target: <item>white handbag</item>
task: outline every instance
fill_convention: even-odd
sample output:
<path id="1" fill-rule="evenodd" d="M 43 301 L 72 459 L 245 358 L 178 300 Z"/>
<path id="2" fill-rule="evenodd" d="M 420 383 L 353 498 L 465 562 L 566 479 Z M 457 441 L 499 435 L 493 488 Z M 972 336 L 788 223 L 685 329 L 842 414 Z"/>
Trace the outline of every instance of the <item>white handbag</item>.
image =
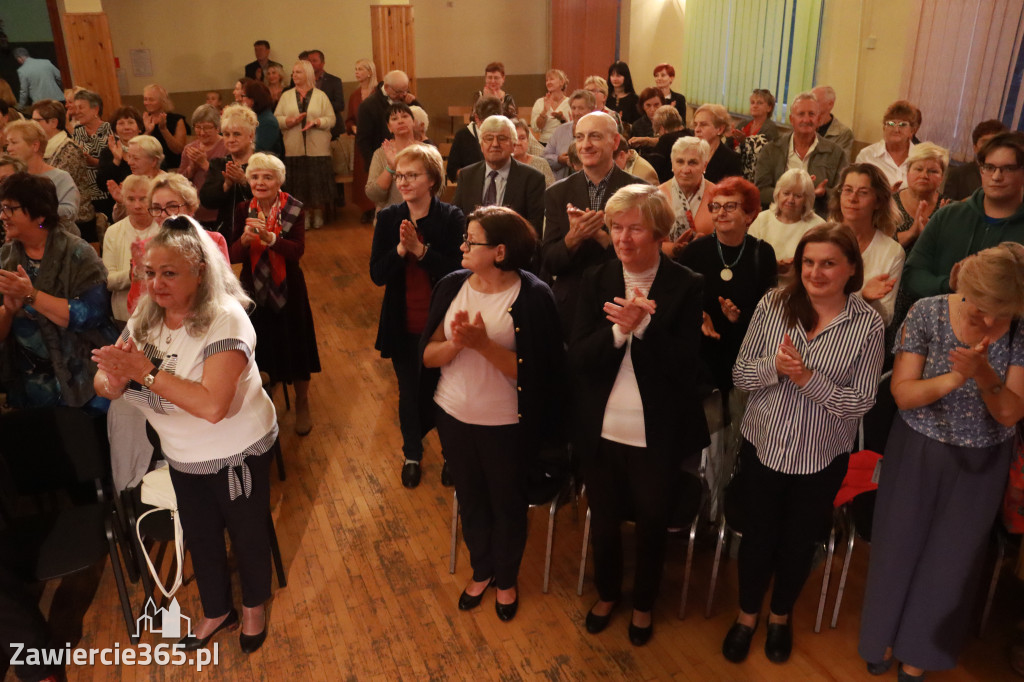
<path id="1" fill-rule="evenodd" d="M 155 507 L 139 516 L 136 522 L 136 534 L 139 540 L 139 546 L 156 584 L 165 597 L 171 598 L 182 584 L 184 544 L 182 527 L 178 515 L 176 497 L 171 480 L 169 467 L 165 464 L 147 473 L 143 478 L 141 486 L 141 503 Z M 174 524 L 174 539 L 176 563 L 176 576 L 169 590 L 164 587 L 163 582 L 143 545 L 140 529 L 141 522 L 150 514 L 169 510 Z"/>

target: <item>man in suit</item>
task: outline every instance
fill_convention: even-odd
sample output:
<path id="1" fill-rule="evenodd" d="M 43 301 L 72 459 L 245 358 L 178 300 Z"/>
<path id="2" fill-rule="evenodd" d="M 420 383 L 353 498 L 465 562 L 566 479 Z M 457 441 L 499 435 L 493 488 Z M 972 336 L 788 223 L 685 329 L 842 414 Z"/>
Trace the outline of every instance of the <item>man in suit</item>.
<path id="1" fill-rule="evenodd" d="M 267 69 L 271 66 L 284 67 L 279 63 L 269 59 L 270 45 L 267 40 L 257 40 L 253 46 L 256 59 L 245 66 L 245 77 L 266 83 Z"/>
<path id="2" fill-rule="evenodd" d="M 501 205 L 511 208 L 532 224 L 539 235 L 543 231 L 545 182 L 543 174 L 528 165 L 517 162 L 511 157 L 517 138 L 515 126 L 510 119 L 502 115 L 494 115 L 485 119 L 480 127 L 480 145 L 484 160 L 462 168 L 453 202 L 467 216 L 480 205 Z"/>
<path id="3" fill-rule="evenodd" d="M 836 100 L 836 93 L 831 86 L 824 85 L 813 88 L 812 92 L 819 105 L 818 132 L 823 138 L 840 146 L 844 151 L 848 159 L 852 158 L 852 148 L 854 140 L 854 135 L 851 129 L 842 123 L 831 114 Z"/>
<path id="4" fill-rule="evenodd" d="M 604 112 L 591 112 L 578 120 L 574 136 L 583 169 L 552 185 L 545 192 L 545 225 L 541 248 L 542 276 L 550 282 L 565 330 L 572 329 L 578 288 L 584 269 L 614 258 L 611 239 L 604 222 L 604 204 L 620 187 L 644 181 L 619 169 L 613 160 L 620 138 L 615 120 Z"/>
<path id="5" fill-rule="evenodd" d="M 357 114 L 357 124 L 356 143 L 364 160 L 368 163 L 384 140 L 391 136 L 387 129 L 388 117 L 388 107 L 394 102 L 403 102 L 410 106 L 419 104 L 413 93 L 409 92 L 410 83 L 407 74 L 399 70 L 395 70 L 386 74 L 374 93 L 368 97 L 360 104 Z"/>

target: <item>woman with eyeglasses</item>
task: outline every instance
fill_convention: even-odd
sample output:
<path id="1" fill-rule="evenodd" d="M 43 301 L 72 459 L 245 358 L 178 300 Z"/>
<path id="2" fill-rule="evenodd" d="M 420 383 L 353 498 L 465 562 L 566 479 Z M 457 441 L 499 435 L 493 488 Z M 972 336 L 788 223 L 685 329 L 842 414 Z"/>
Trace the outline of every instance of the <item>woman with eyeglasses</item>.
<path id="1" fill-rule="evenodd" d="M 899 679 L 905 682 L 924 680 L 925 671 L 953 669 L 974 620 L 992 526 L 1002 501 L 1013 450 L 1015 427 L 1024 416 L 1024 335 L 1019 324 L 1024 311 L 1024 246 L 1009 241 L 965 258 L 949 293 L 922 299 L 913 305 L 898 335 L 890 389 L 899 411 L 888 437 L 875 506 L 870 557 L 861 622 L 859 651 L 872 675 L 882 675 L 900 660 Z"/>
<path id="2" fill-rule="evenodd" d="M 0 364 L 4 369 L 6 401 L 16 408 L 31 408 L 64 405 L 100 412 L 106 412 L 109 403 L 92 388 L 96 366 L 90 359 L 91 349 L 112 343 L 117 333 L 110 320 L 110 302 L 106 284 L 107 272 L 95 250 L 84 240 L 59 227 L 57 191 L 51 181 L 43 176 L 22 172 L 6 177 L 0 184 L 0 216 L 6 232 L 6 242 L 0 250 L 0 294 L 4 303 L 0 307 L 0 341 L 4 342 Z"/>
<path id="3" fill-rule="evenodd" d="M 403 197 L 394 181 L 395 165 L 398 153 L 416 142 L 415 137 L 416 125 L 410 106 L 402 102 L 396 102 L 387 107 L 387 128 L 394 138 L 384 141 L 374 153 L 370 161 L 365 188 L 366 196 L 375 203 L 378 214 L 383 208 L 403 202 Z"/>
<path id="4" fill-rule="evenodd" d="M 858 294 L 878 311 L 887 326 L 894 317 L 895 303 L 905 260 L 905 253 L 899 242 L 894 239 L 896 215 L 889 182 L 878 167 L 869 163 L 855 163 L 847 166 L 841 173 L 839 185 L 833 193 L 830 202 L 830 218 L 851 228 L 857 239 L 863 262 L 863 285 Z"/>
<path id="5" fill-rule="evenodd" d="M 740 663 L 747 657 L 770 584 L 772 588 L 764 649 L 768 661 L 782 664 L 790 658 L 793 644 L 792 610 L 810 572 L 816 545 L 828 534 L 835 497 L 844 478 L 860 419 L 874 403 L 883 357 L 883 324 L 880 316 L 855 292 L 861 288 L 864 269 L 857 238 L 846 225 L 828 223 L 810 229 L 800 240 L 794 256 L 795 278 L 783 288 L 770 291 L 757 305 L 732 372 L 735 386 L 751 393 L 742 419 L 739 473 L 732 481 L 742 505 L 743 534 L 738 563 L 740 610 L 722 644 L 722 654 L 729 662 Z"/>
<path id="6" fill-rule="evenodd" d="M 271 384 L 282 382 L 295 384 L 295 432 L 302 437 L 311 432 L 312 424 L 309 403 L 310 375 L 321 370 L 315 330 L 304 277 L 299 263 L 305 248 L 305 227 L 302 218 L 303 204 L 282 190 L 286 171 L 283 162 L 273 155 L 258 152 L 248 159 L 246 174 L 253 196 L 245 212 L 237 211 L 230 250 L 232 262 L 242 264 L 240 278 L 243 286 L 257 304 L 250 316 L 260 343 L 256 349 L 256 361 L 261 371 L 269 374 Z"/>
<path id="7" fill-rule="evenodd" d="M 462 269 L 445 276 L 435 287 L 421 341 L 423 366 L 436 370 L 423 372 L 423 387 L 434 398 L 438 433 L 455 485 L 473 575 L 457 602 L 460 610 L 477 608 L 491 584 L 496 588 L 495 609 L 499 620 L 508 621 L 515 617 L 519 602 L 517 579 L 527 534 L 527 473 L 541 446 L 564 444 L 561 435 L 565 393 L 564 350 L 558 314 L 550 288 L 527 270 L 537 250 L 537 237 L 531 224 L 508 207 L 488 206 L 470 214 L 462 247 Z"/>
<path id="8" fill-rule="evenodd" d="M 394 184 L 404 201 L 382 209 L 375 226 L 370 259 L 370 276 L 375 285 L 385 287 L 375 347 L 385 359 L 390 358 L 398 384 L 398 414 L 403 443 L 402 484 L 408 488 L 416 487 L 421 479 L 422 438 L 432 425 L 430 399 L 420 389 L 420 367 L 419 340 L 424 329 L 433 287 L 441 278 L 458 268 L 462 256 L 460 248 L 465 230 L 465 216 L 457 206 L 441 202 L 438 195 L 443 182 L 443 161 L 435 147 L 413 143 L 396 154 Z"/>
<path id="9" fill-rule="evenodd" d="M 909 156 L 915 146 L 912 141 L 921 123 L 921 112 L 916 106 L 904 100 L 898 100 L 888 107 L 883 116 L 883 139 L 862 149 L 856 159 L 856 163 L 871 163 L 878 167 L 883 173 L 891 188 L 895 189 L 906 184 Z"/>
<path id="10" fill-rule="evenodd" d="M 228 153 L 220 134 L 221 114 L 217 108 L 204 104 L 197 107 L 192 116 L 192 126 L 196 139 L 186 145 L 182 154 L 182 162 L 177 172 L 187 178 L 196 187 L 203 187 L 210 168 L 210 160 L 224 157 Z M 218 213 L 215 209 L 199 206 L 194 217 L 207 229 L 216 229 Z"/>
<path id="11" fill-rule="evenodd" d="M 199 196 L 202 206 L 217 210 L 218 214 L 216 231 L 223 236 L 229 236 L 236 221 L 236 213 L 241 203 L 251 201 L 252 195 L 244 173 L 249 159 L 254 152 L 255 133 L 258 123 L 256 114 L 244 104 L 230 104 L 221 113 L 221 135 L 228 153 L 220 158 L 211 159 L 206 180 L 199 190 Z"/>

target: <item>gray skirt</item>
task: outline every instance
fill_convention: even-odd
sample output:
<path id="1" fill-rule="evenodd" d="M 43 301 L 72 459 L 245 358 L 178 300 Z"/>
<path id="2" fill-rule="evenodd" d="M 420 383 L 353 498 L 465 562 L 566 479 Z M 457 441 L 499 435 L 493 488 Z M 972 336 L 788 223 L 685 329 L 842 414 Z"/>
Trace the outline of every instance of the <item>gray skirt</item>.
<path id="1" fill-rule="evenodd" d="M 941 443 L 917 432 L 897 415 L 886 446 L 875 509 L 870 561 L 862 614 L 859 653 L 867 662 L 881 662 L 887 646 L 892 646 L 897 660 L 933 672 L 953 668 L 967 636 L 979 587 L 986 546 L 1005 488 L 1014 440 L 988 447 L 974 448 Z"/>

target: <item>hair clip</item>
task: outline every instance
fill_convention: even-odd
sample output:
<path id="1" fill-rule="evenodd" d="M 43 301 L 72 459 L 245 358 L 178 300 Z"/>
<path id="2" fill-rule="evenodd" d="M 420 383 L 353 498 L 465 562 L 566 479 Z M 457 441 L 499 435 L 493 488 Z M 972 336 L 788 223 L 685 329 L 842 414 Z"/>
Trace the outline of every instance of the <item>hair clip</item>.
<path id="1" fill-rule="evenodd" d="M 168 218 L 163 222 L 162 227 L 175 230 L 184 231 L 189 231 L 192 226 L 192 222 L 187 216 L 173 216 Z"/>

